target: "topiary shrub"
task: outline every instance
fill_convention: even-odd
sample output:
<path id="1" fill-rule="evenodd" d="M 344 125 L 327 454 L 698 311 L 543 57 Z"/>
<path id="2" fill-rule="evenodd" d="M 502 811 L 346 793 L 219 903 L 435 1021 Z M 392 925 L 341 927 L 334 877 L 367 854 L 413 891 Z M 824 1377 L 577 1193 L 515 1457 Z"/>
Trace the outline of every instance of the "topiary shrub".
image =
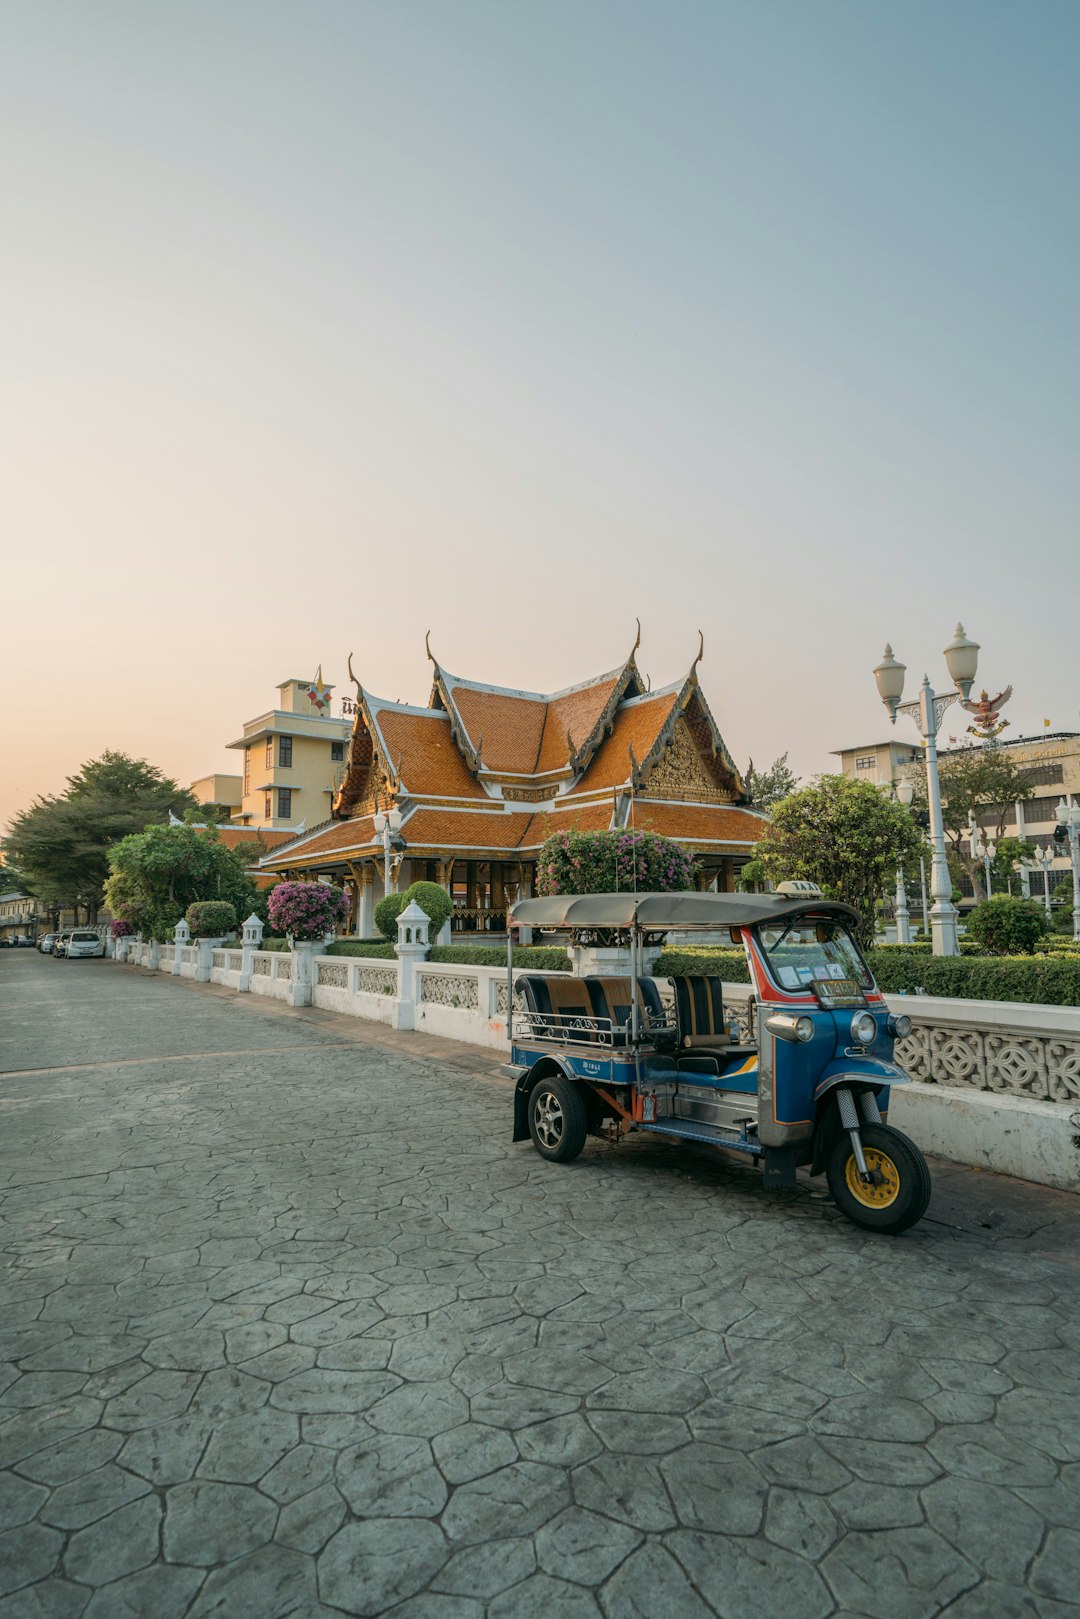
<path id="1" fill-rule="evenodd" d="M 236 911 L 231 903 L 223 901 L 197 901 L 188 906 L 186 920 L 193 936 L 197 938 L 221 938 L 234 931 L 237 925 Z"/>
<path id="2" fill-rule="evenodd" d="M 396 941 L 397 935 L 396 922 L 401 911 L 407 903 L 406 895 L 402 893 L 395 893 L 386 896 L 375 905 L 374 918 L 376 926 L 385 939 L 391 942 Z"/>
<path id="3" fill-rule="evenodd" d="M 1032 955 L 1038 941 L 1049 932 L 1049 924 L 1043 907 L 1033 900 L 1004 895 L 998 895 L 977 905 L 966 919 L 966 936 L 981 944 L 986 954 L 998 956 Z"/>
<path id="4" fill-rule="evenodd" d="M 271 890 L 268 905 L 269 919 L 274 928 L 301 942 L 320 940 L 333 933 L 349 915 L 349 900 L 343 890 L 332 885 L 315 882 L 280 882 Z"/>
<path id="5" fill-rule="evenodd" d="M 452 913 L 453 903 L 447 891 L 435 883 L 428 881 L 417 881 L 411 885 L 404 895 L 405 903 L 416 902 L 429 918 L 429 938 L 434 940 Z"/>

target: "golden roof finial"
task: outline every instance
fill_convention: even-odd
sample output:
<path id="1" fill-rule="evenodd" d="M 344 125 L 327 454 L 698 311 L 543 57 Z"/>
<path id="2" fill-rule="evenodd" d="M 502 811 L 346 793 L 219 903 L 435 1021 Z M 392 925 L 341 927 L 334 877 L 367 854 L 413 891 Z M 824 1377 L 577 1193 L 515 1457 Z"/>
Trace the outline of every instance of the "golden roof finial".
<path id="1" fill-rule="evenodd" d="M 627 661 L 631 661 L 640 646 L 641 640 L 641 622 L 639 617 L 636 617 L 636 637 Z"/>
<path id="2" fill-rule="evenodd" d="M 356 687 L 359 695 L 362 694 L 363 689 L 361 684 L 354 674 L 351 661 L 351 650 L 348 656 L 348 671 L 349 677 Z"/>
<path id="3" fill-rule="evenodd" d="M 691 678 L 695 674 L 697 667 L 703 656 L 704 652 L 704 642 L 703 633 L 699 628 L 699 647 L 698 652 L 691 666 L 690 673 Z"/>
<path id="4" fill-rule="evenodd" d="M 437 661 L 431 651 L 430 646 L 430 629 L 425 634 L 425 648 L 428 659 L 437 666 Z"/>

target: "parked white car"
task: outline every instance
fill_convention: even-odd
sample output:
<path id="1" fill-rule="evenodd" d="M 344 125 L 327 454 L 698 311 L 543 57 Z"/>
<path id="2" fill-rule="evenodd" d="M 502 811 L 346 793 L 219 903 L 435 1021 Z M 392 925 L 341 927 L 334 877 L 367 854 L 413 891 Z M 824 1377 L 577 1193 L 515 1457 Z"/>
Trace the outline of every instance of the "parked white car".
<path id="1" fill-rule="evenodd" d="M 104 941 L 95 932 L 88 930 L 73 930 L 67 938 L 65 954 L 68 959 L 79 957 L 103 957 L 105 953 Z"/>

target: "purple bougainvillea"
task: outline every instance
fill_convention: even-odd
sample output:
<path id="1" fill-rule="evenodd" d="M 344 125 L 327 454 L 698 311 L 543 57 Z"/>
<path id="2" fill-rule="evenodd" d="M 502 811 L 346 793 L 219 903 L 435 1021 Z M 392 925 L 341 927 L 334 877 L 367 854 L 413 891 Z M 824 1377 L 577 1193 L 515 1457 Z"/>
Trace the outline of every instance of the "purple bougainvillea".
<path id="1" fill-rule="evenodd" d="M 687 890 L 695 885 L 695 861 L 677 842 L 647 831 L 621 829 L 595 832 L 559 832 L 548 839 L 542 847 L 537 864 L 537 890 L 540 895 L 600 893 L 636 890 L 643 892 Z"/>
<path id="2" fill-rule="evenodd" d="M 349 898 L 341 888 L 315 882 L 279 882 L 270 892 L 268 903 L 269 922 L 274 929 L 300 941 L 318 940 L 335 931 L 347 918 L 349 913 Z"/>

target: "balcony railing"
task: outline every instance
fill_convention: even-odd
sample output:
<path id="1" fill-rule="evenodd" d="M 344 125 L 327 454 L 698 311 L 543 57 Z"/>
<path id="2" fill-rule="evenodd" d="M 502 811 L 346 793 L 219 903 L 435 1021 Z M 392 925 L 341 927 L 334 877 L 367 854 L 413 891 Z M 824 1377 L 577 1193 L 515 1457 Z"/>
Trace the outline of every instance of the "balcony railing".
<path id="1" fill-rule="evenodd" d="M 451 932 L 506 932 L 506 908 L 456 907 L 451 916 Z"/>

